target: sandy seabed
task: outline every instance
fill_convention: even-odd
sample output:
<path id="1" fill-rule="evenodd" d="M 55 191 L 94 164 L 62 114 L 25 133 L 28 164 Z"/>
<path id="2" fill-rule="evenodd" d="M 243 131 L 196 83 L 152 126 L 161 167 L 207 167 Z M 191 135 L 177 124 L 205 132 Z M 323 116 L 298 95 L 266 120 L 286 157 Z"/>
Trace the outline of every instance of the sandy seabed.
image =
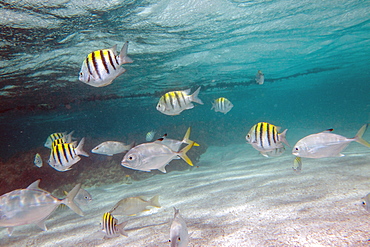
<path id="1" fill-rule="evenodd" d="M 57 209 L 46 222 L 49 231 L 43 231 L 33 224 L 15 228 L 12 236 L 8 237 L 6 228 L 2 228 L 1 233 L 0 246 L 76 246 L 136 246 L 141 247 L 168 246 L 170 223 L 173 216 L 173 207 L 179 208 L 191 234 L 189 246 L 354 246 L 370 246 L 370 214 L 362 206 L 362 199 L 370 190 L 370 150 L 356 143 L 351 145 L 344 151 L 345 157 L 319 159 L 303 159 L 303 169 L 301 174 L 295 174 L 291 168 L 294 160 L 289 148 L 281 157 L 265 158 L 247 144 L 222 147 L 209 147 L 206 153 L 202 155 L 197 167 L 184 171 L 179 171 L 154 176 L 142 181 L 135 181 L 131 184 L 113 184 L 100 187 L 85 188 L 93 195 L 93 200 L 88 206 L 80 206 L 86 215 L 82 218 L 69 209 Z M 160 194 L 161 208 L 153 208 L 137 216 L 117 216 L 119 222 L 129 220 L 125 228 L 129 237 L 121 236 L 103 241 L 97 234 L 102 215 L 121 199 L 130 196 L 145 196 L 149 197 Z M 40 187 L 44 187 L 41 180 Z"/>

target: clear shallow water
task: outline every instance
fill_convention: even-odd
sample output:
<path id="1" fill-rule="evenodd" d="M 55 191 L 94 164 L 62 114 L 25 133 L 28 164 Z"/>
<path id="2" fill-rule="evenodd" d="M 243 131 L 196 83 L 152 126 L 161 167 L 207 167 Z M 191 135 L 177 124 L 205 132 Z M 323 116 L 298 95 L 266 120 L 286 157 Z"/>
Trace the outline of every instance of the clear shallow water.
<path id="1" fill-rule="evenodd" d="M 0 129 L 0 156 L 3 161 L 16 154 L 20 156 L 32 149 L 42 146 L 49 134 L 58 131 L 75 131 L 77 137 L 83 137 L 142 142 L 146 133 L 152 129 L 180 137 L 188 126 L 193 126 L 192 135 L 196 141 L 202 142 L 208 146 L 223 146 L 245 143 L 245 136 L 251 126 L 260 121 L 266 121 L 288 129 L 288 140 L 291 145 L 304 136 L 330 128 L 347 137 L 353 137 L 362 124 L 370 122 L 370 50 L 370 4 L 366 1 L 313 1 L 307 2 L 284 1 L 59 1 L 39 1 L 3 1 L 0 5 L 0 22 L 2 39 L 0 43 Z M 115 80 L 113 84 L 103 88 L 93 88 L 78 81 L 78 73 L 84 57 L 93 50 L 110 47 L 117 43 L 120 48 L 126 40 L 130 41 L 128 54 L 135 62 L 124 66 L 128 71 Z M 191 88 L 193 92 L 198 86 L 202 87 L 200 97 L 205 103 L 174 117 L 163 115 L 156 110 L 155 106 L 160 96 L 167 91 Z M 211 101 L 223 95 L 234 103 L 234 108 L 226 115 L 210 111 Z M 255 85 L 254 78 L 258 70 L 263 70 L 266 80 L 264 85 Z M 13 184 L 15 189 L 25 185 Z M 369 155 L 359 149 L 358 154 Z M 289 149 L 284 155 L 291 154 Z"/>

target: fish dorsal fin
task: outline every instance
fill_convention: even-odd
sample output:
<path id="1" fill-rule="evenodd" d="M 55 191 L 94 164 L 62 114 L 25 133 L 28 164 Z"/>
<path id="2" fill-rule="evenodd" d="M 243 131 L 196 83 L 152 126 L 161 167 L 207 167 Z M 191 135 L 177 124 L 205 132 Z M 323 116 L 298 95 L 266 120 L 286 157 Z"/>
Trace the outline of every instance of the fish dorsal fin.
<path id="1" fill-rule="evenodd" d="M 329 133 L 335 130 L 332 128 L 325 130 L 319 133 Z"/>
<path id="2" fill-rule="evenodd" d="M 189 95 L 191 91 L 191 89 L 186 89 L 188 90 L 183 90 L 183 92 L 187 95 Z"/>
<path id="3" fill-rule="evenodd" d="M 28 186 L 27 189 L 35 189 L 40 190 L 39 185 L 40 179 L 37 180 Z"/>
<path id="4" fill-rule="evenodd" d="M 279 126 L 275 126 L 278 133 L 279 131 L 280 133 L 281 127 Z"/>
<path id="5" fill-rule="evenodd" d="M 113 52 L 115 54 L 113 55 L 117 55 L 117 44 L 114 45 L 114 46 L 110 48 Z"/>

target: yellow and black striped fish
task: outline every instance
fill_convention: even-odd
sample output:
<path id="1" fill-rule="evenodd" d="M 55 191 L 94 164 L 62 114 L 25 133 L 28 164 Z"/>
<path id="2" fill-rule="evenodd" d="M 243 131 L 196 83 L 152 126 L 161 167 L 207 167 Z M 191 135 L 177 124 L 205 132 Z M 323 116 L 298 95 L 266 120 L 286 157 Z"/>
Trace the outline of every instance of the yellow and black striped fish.
<path id="1" fill-rule="evenodd" d="M 104 237 L 105 238 L 112 238 L 122 235 L 127 237 L 129 235 L 124 231 L 124 227 L 127 223 L 127 221 L 122 223 L 118 224 L 118 220 L 115 218 L 108 212 L 106 213 L 104 213 L 101 225 L 101 231 L 105 234 Z"/>
<path id="2" fill-rule="evenodd" d="M 213 101 L 211 110 L 214 109 L 216 113 L 217 112 L 220 112 L 225 114 L 229 112 L 232 109 L 233 105 L 227 98 L 221 97 Z"/>
<path id="3" fill-rule="evenodd" d="M 59 171 L 66 171 L 71 169 L 70 167 L 76 163 L 81 159 L 78 155 L 82 155 L 88 157 L 89 155 L 82 149 L 84 144 L 84 137 L 80 142 L 77 147 L 75 147 L 75 143 L 59 143 L 60 141 L 58 139 L 53 142 L 49 160 L 48 162 L 50 166 Z"/>
<path id="4" fill-rule="evenodd" d="M 200 87 L 191 95 L 189 95 L 190 91 L 190 89 L 182 91 L 172 91 L 165 94 L 161 97 L 157 105 L 156 109 L 162 113 L 168 115 L 178 115 L 184 110 L 193 108 L 194 106 L 192 102 L 197 102 L 195 103 L 203 104 L 203 102 L 198 98 L 199 90 L 200 92 Z"/>
<path id="5" fill-rule="evenodd" d="M 246 140 L 257 150 L 264 156 L 269 156 L 270 152 L 274 150 L 283 148 L 283 143 L 289 146 L 289 145 L 286 139 L 286 135 L 287 129 L 283 131 L 283 132 L 279 134 L 280 127 L 264 122 L 260 122 L 253 126 L 250 130 L 246 136 Z"/>
<path id="6" fill-rule="evenodd" d="M 117 45 L 116 45 L 109 49 L 103 49 L 95 51 L 89 54 L 84 61 L 82 65 L 81 70 L 79 74 L 79 80 L 89 85 L 96 87 L 101 87 L 106 86 L 112 83 L 114 79 L 123 74 L 126 70 L 120 66 L 123 64 L 130 63 L 134 62 L 127 55 L 128 43 L 127 40 L 122 48 L 120 53 L 118 56 L 116 51 Z"/>
<path id="7" fill-rule="evenodd" d="M 74 131 L 73 131 L 68 134 L 65 132 L 61 133 L 61 132 L 50 134 L 47 139 L 44 145 L 46 147 L 50 149 L 52 148 L 52 144 L 55 140 L 59 139 L 63 139 L 60 141 L 66 142 L 68 143 L 72 141 L 72 135 Z"/>

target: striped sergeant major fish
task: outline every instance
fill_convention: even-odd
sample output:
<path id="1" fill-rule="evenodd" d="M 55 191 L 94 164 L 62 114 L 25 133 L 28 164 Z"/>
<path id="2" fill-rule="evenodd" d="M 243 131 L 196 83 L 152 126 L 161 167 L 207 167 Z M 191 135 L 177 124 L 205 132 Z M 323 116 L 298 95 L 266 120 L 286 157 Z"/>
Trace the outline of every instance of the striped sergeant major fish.
<path id="1" fill-rule="evenodd" d="M 111 213 L 107 212 L 105 213 L 104 213 L 101 225 L 101 233 L 104 233 L 103 238 L 112 238 L 117 237 L 120 235 L 126 236 L 127 237 L 128 235 L 124 230 L 125 225 L 126 227 L 127 221 L 123 222 L 119 224 L 118 225 L 118 220 L 111 215 Z"/>
<path id="2" fill-rule="evenodd" d="M 114 79 L 124 73 L 127 70 L 120 66 L 127 63 L 133 63 L 132 59 L 127 56 L 128 41 L 126 41 L 118 56 L 116 50 L 118 45 L 116 45 L 109 49 L 103 49 L 95 51 L 89 54 L 83 62 L 79 75 L 79 80 L 91 86 L 96 87 L 101 87 L 106 86 L 112 83 Z"/>
<path id="3" fill-rule="evenodd" d="M 52 148 L 52 144 L 55 140 L 60 139 L 62 139 L 63 142 L 70 143 L 72 140 L 72 134 L 75 132 L 73 131 L 68 134 L 66 133 L 68 132 L 59 133 L 61 132 L 54 133 L 49 135 L 45 142 L 44 146 L 50 149 Z"/>
<path id="4" fill-rule="evenodd" d="M 157 110 L 164 114 L 169 115 L 178 115 L 183 111 L 187 109 L 192 109 L 195 105 L 191 102 L 195 102 L 199 104 L 203 104 L 203 102 L 198 98 L 199 90 L 200 92 L 200 87 L 191 95 L 189 95 L 190 91 L 190 89 L 182 91 L 174 91 L 168 92 L 161 97 L 156 107 Z"/>
<path id="5" fill-rule="evenodd" d="M 214 109 L 216 113 L 217 112 L 220 112 L 225 114 L 229 112 L 233 107 L 233 104 L 227 99 L 223 97 L 221 97 L 213 101 L 211 110 Z"/>
<path id="6" fill-rule="evenodd" d="M 72 143 L 58 143 L 57 144 L 58 140 L 55 140 L 53 146 L 51 150 L 50 157 L 48 162 L 50 166 L 59 171 L 66 171 L 71 169 L 71 166 L 78 162 L 81 158 L 78 156 L 81 155 L 88 157 L 89 155 L 82 149 L 84 144 L 84 139 L 83 137 L 77 147 L 75 147 L 76 142 Z"/>
<path id="7" fill-rule="evenodd" d="M 284 143 L 290 147 L 286 139 L 286 135 L 287 129 L 283 131 L 283 132 L 279 134 L 280 127 L 264 122 L 261 122 L 254 125 L 250 130 L 246 136 L 246 140 L 252 145 L 252 147 L 259 151 L 263 155 L 267 157 L 271 155 L 271 151 L 282 148 Z"/>

